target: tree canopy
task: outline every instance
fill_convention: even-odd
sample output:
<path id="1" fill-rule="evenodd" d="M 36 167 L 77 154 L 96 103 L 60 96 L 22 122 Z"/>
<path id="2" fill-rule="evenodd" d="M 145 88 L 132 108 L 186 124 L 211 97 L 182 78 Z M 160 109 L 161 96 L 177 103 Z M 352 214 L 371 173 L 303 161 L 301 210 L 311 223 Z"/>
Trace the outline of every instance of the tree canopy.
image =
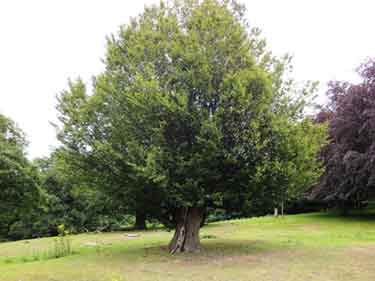
<path id="1" fill-rule="evenodd" d="M 207 208 L 230 208 L 234 205 L 246 207 L 268 201 L 272 204 L 278 204 L 305 191 L 321 174 L 321 166 L 315 156 L 324 142 L 324 126 L 314 124 L 302 115 L 309 89 L 299 92 L 295 91 L 291 80 L 285 75 L 289 67 L 289 57 L 278 59 L 266 50 L 264 40 L 260 39 L 258 29 L 250 29 L 245 18 L 245 9 L 235 1 L 198 0 L 185 0 L 148 7 L 129 24 L 122 27 L 117 35 L 109 37 L 105 61 L 106 69 L 94 79 L 93 93 L 89 94 L 83 82 L 79 79 L 69 83 L 69 88 L 60 95 L 58 104 L 60 127 L 58 137 L 63 145 L 63 157 L 92 186 L 100 187 L 123 204 L 128 211 L 143 217 L 152 217 L 177 229 L 170 245 L 170 252 L 199 251 L 199 230 Z"/>
<path id="2" fill-rule="evenodd" d="M 327 121 L 329 125 L 329 142 L 322 151 L 321 156 L 324 161 L 325 167 L 325 171 L 320 180 L 319 184 L 313 188 L 311 197 L 316 199 L 331 200 L 337 200 L 343 202 L 351 202 L 367 200 L 375 196 L 374 158 L 375 154 L 375 144 L 374 140 L 375 132 L 375 60 L 369 60 L 357 70 L 363 81 L 357 84 L 342 81 L 330 82 L 328 94 L 330 98 L 329 106 L 317 115 L 317 121 L 322 122 Z"/>
<path id="3" fill-rule="evenodd" d="M 7 235 L 13 225 L 18 222 L 21 218 L 28 216 L 33 207 L 38 204 L 40 197 L 38 177 L 36 169 L 30 163 L 25 156 L 25 151 L 26 142 L 24 134 L 16 125 L 12 120 L 1 114 L 0 115 L 0 236 Z"/>

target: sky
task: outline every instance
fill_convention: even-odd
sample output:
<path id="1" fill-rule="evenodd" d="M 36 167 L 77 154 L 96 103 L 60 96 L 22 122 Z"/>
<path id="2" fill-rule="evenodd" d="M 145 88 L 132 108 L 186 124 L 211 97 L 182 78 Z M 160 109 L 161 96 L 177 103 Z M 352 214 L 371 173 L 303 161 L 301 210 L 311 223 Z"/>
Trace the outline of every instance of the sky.
<path id="1" fill-rule="evenodd" d="M 105 37 L 118 31 L 120 25 L 126 24 L 131 16 L 136 16 L 142 11 L 145 4 L 158 3 L 158 0 L 139 0 L 135 1 L 117 0 L 0 0 L 0 112 L 13 119 L 26 134 L 29 142 L 28 151 L 28 158 L 47 156 L 58 144 L 51 122 L 56 122 L 56 95 L 67 87 L 67 79 L 80 76 L 88 84 L 92 77 L 104 69 L 102 62 L 105 52 Z M 328 80 L 358 80 L 354 70 L 367 58 L 375 56 L 374 16 L 375 0 L 319 0 L 311 1 L 289 0 L 241 0 L 248 8 L 247 16 L 250 24 L 261 28 L 271 50 L 278 55 L 288 53 L 293 56 L 294 76 L 297 81 L 320 80 L 320 93 L 322 101 Z"/>

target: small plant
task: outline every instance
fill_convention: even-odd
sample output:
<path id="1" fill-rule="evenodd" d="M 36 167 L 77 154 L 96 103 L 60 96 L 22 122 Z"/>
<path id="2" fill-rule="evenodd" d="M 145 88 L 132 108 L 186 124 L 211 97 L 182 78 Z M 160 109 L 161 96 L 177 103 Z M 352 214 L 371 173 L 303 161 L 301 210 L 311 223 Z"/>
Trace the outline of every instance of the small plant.
<path id="1" fill-rule="evenodd" d="M 71 240 L 69 237 L 70 232 L 66 230 L 64 224 L 62 224 L 57 227 L 58 235 L 58 237 L 54 239 L 54 245 L 53 250 L 49 258 L 58 258 L 66 256 L 73 254 L 73 253 L 71 245 Z"/>

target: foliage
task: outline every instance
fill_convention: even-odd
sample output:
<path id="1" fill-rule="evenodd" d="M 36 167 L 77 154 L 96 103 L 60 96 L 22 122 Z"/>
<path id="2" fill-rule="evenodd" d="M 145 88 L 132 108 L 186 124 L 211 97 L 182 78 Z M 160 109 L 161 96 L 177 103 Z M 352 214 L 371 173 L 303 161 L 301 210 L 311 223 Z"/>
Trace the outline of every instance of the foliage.
<path id="1" fill-rule="evenodd" d="M 23 133 L 15 124 L 12 120 L 0 114 L 0 236 L 7 236 L 12 227 L 22 219 L 29 219 L 32 215 L 32 211 L 41 201 L 41 193 L 39 188 L 39 184 L 37 171 L 25 157 L 25 151 L 26 141 Z"/>
<path id="2" fill-rule="evenodd" d="M 331 82 L 328 94 L 330 101 L 330 105 L 317 116 L 318 121 L 328 121 L 329 127 L 329 143 L 322 151 L 321 156 L 324 161 L 325 167 L 325 172 L 322 176 L 319 184 L 312 191 L 312 197 L 318 199 L 342 201 L 345 206 L 349 205 L 344 201 L 358 202 L 371 199 L 375 194 L 375 184 L 373 172 L 374 168 L 375 142 L 374 143 L 375 127 L 375 60 L 370 60 L 360 67 L 358 71 L 363 81 L 357 84 L 352 84 L 348 82 Z M 356 205 L 349 202 L 352 208 Z"/>
<path id="3" fill-rule="evenodd" d="M 43 219 L 50 230 L 55 231 L 57 225 L 64 225 L 73 232 L 92 231 L 100 227 L 106 227 L 101 222 L 101 218 L 109 214 L 109 201 L 97 191 L 89 188 L 80 180 L 77 173 L 73 173 L 68 165 L 64 162 L 62 157 L 60 157 L 61 151 L 56 151 L 50 158 L 37 160 L 42 182 L 42 186 L 47 194 L 47 212 Z M 50 234 L 58 234 L 53 232 Z"/>
<path id="4" fill-rule="evenodd" d="M 37 173 L 40 190 L 43 195 L 43 200 L 34 206 L 33 211 L 28 215 L 23 213 L 21 217 L 14 223 L 10 227 L 6 236 L 11 239 L 21 239 L 59 235 L 58 226 L 63 225 L 73 233 L 92 231 L 101 231 L 118 230 L 129 226 L 131 222 L 131 218 L 129 218 L 114 205 L 109 198 L 96 189 L 92 189 L 86 186 L 84 181 L 65 163 L 62 156 L 63 151 L 57 150 L 50 157 L 35 159 L 33 164 Z"/>
<path id="5" fill-rule="evenodd" d="M 87 179 L 92 187 L 100 187 L 108 194 L 112 194 L 129 213 L 137 214 L 141 211 L 150 218 L 155 217 L 168 226 L 175 226 L 195 208 L 198 220 L 202 219 L 207 208 L 228 208 L 232 204 L 243 207 L 250 204 L 262 204 L 268 200 L 270 205 L 298 197 L 320 174 L 320 165 L 315 156 L 324 141 L 324 128 L 303 118 L 304 107 L 315 84 L 310 84 L 299 93 L 294 90 L 292 81 L 286 77 L 289 67 L 289 56 L 278 60 L 267 51 L 257 29 L 250 30 L 244 16 L 245 8 L 236 2 L 210 0 L 194 1 L 166 3 L 146 8 L 143 14 L 132 20 L 130 24 L 122 27 L 118 35 L 109 37 L 105 61 L 106 70 L 95 78 L 93 95 L 89 95 L 81 79 L 69 84 L 69 88 L 60 95 L 58 105 L 60 125 L 58 137 L 63 146 L 65 160 Z"/>

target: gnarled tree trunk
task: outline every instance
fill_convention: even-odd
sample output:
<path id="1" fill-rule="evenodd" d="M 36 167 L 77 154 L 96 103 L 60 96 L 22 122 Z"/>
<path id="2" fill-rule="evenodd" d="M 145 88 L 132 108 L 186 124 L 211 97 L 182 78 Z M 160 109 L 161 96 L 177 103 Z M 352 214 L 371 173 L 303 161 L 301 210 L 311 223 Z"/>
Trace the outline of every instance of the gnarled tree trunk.
<path id="1" fill-rule="evenodd" d="M 169 245 L 169 249 L 170 253 L 189 252 L 200 252 L 200 245 L 199 232 L 203 218 L 204 212 L 203 208 L 193 207 L 187 208 L 182 208 L 177 211 L 175 219 L 177 223 L 175 233 Z"/>

